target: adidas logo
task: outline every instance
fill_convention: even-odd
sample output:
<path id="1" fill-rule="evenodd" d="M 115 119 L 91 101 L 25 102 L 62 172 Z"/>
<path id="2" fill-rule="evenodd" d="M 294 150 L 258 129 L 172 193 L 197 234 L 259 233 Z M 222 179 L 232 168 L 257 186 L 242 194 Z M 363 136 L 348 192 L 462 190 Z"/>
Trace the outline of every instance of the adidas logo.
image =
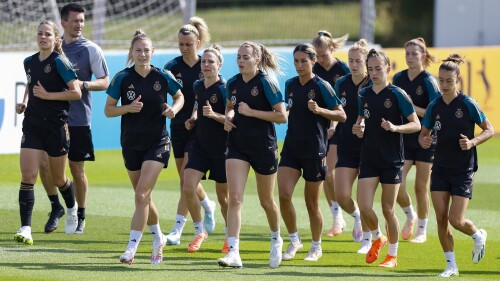
<path id="1" fill-rule="evenodd" d="M 176 223 L 180 224 L 181 222 L 180 221 L 176 221 Z"/>
<path id="2" fill-rule="evenodd" d="M 91 157 L 89 153 L 88 153 L 83 157 L 86 158 L 90 158 Z"/>
<path id="3" fill-rule="evenodd" d="M 137 242 L 137 240 L 135 239 L 133 239 L 129 241 L 133 242 Z"/>
<path id="4" fill-rule="evenodd" d="M 449 263 L 452 261 L 448 260 L 446 261 Z"/>
<path id="5" fill-rule="evenodd" d="M 160 154 L 159 154 L 155 157 L 161 159 L 162 159 L 162 155 Z"/>
<path id="6" fill-rule="evenodd" d="M 318 173 L 317 176 L 318 178 L 321 177 L 321 173 Z"/>
<path id="7" fill-rule="evenodd" d="M 271 171 L 275 170 L 275 166 L 273 166 L 275 165 L 271 166 L 270 171 Z"/>
<path id="8" fill-rule="evenodd" d="M 175 75 L 175 77 L 179 77 L 179 78 L 183 76 L 181 75 L 183 74 L 179 73 Z"/>
<path id="9" fill-rule="evenodd" d="M 440 119 L 440 115 L 438 114 L 435 119 L 438 120 L 436 119 Z"/>
<path id="10" fill-rule="evenodd" d="M 395 180 L 399 180 L 400 179 L 399 175 L 396 175 Z"/>
<path id="11" fill-rule="evenodd" d="M 466 191 L 464 192 L 469 193 L 470 193 L 470 189 L 468 187 Z"/>
<path id="12" fill-rule="evenodd" d="M 236 94 L 236 90 L 234 90 L 230 93 L 232 94 Z"/>
<path id="13" fill-rule="evenodd" d="M 157 234 L 155 232 L 151 232 L 152 235 Z"/>
<path id="14" fill-rule="evenodd" d="M 129 84 L 131 85 L 127 88 L 131 89 L 134 89 L 134 85 L 132 84 Z"/>
<path id="15" fill-rule="evenodd" d="M 367 108 L 368 106 L 367 102 L 366 104 L 365 102 L 364 107 Z"/>
<path id="16" fill-rule="evenodd" d="M 27 73 L 30 73 L 32 71 L 29 69 L 28 68 Z"/>

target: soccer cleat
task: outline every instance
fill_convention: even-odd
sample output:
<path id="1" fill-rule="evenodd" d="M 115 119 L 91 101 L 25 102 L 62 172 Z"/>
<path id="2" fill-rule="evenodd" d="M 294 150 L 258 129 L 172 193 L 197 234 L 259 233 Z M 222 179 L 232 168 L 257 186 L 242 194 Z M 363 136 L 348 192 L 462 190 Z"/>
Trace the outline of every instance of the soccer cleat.
<path id="1" fill-rule="evenodd" d="M 84 233 L 85 223 L 85 219 L 78 219 L 78 224 L 76 229 L 74 233 L 75 234 L 82 234 Z"/>
<path id="2" fill-rule="evenodd" d="M 238 251 L 230 251 L 226 256 L 217 260 L 219 266 L 224 267 L 242 268 L 242 261 L 241 259 Z"/>
<path id="3" fill-rule="evenodd" d="M 270 257 L 269 261 L 269 265 L 272 269 L 277 268 L 280 264 L 282 260 L 282 255 L 283 241 L 281 237 L 277 237 L 279 238 L 272 238 L 271 240 Z"/>
<path id="4" fill-rule="evenodd" d="M 215 201 L 209 200 L 208 204 L 210 208 L 210 210 L 209 211 L 205 211 L 203 223 L 205 229 L 208 233 L 212 233 L 214 231 L 215 225 L 215 213 L 216 205 Z"/>
<path id="5" fill-rule="evenodd" d="M 130 265 L 133 263 L 134 258 L 134 254 L 135 254 L 133 250 L 129 249 L 127 249 L 120 257 L 119 259 L 121 263 L 127 264 Z"/>
<path id="6" fill-rule="evenodd" d="M 371 241 L 369 239 L 365 239 L 361 241 L 361 243 L 360 247 L 357 252 L 359 254 L 364 254 L 366 255 L 369 251 L 372 245 Z"/>
<path id="7" fill-rule="evenodd" d="M 414 237 L 410 242 L 415 243 L 422 243 L 426 242 L 426 232 L 424 231 L 420 231 L 420 229 L 418 229 Z"/>
<path id="8" fill-rule="evenodd" d="M 155 239 L 152 244 L 152 252 L 150 258 L 150 263 L 153 264 L 158 264 L 162 262 L 163 258 L 162 251 L 167 242 L 167 240 L 166 236 L 162 234 L 160 239 Z"/>
<path id="9" fill-rule="evenodd" d="M 354 223 L 353 229 L 352 232 L 353 241 L 356 242 L 361 242 L 363 235 L 362 227 L 361 222 L 357 223 Z"/>
<path id="10" fill-rule="evenodd" d="M 405 223 L 401 232 L 401 236 L 403 240 L 408 240 L 411 238 L 413 231 L 414 226 L 416 219 L 407 219 L 405 222 Z"/>
<path id="11" fill-rule="evenodd" d="M 307 255 L 304 259 L 306 261 L 318 261 L 322 256 L 322 249 L 319 247 L 314 249 L 312 248 L 310 249 Z"/>
<path id="12" fill-rule="evenodd" d="M 225 254 L 229 253 L 230 247 L 229 249 L 229 245 L 226 238 L 225 240 L 224 238 L 224 243 L 222 249 L 221 248 L 221 253 L 227 253 Z"/>
<path id="13" fill-rule="evenodd" d="M 29 226 L 24 226 L 20 228 L 14 236 L 14 240 L 15 240 L 20 243 L 23 243 L 27 245 L 33 245 L 33 241 L 31 233 L 31 227 Z"/>
<path id="14" fill-rule="evenodd" d="M 61 207 L 61 208 L 56 209 L 51 211 L 48 215 L 49 215 L 49 218 L 45 225 L 44 231 L 49 234 L 50 233 L 54 232 L 58 227 L 59 220 L 65 213 L 64 208 Z"/>
<path id="15" fill-rule="evenodd" d="M 180 242 L 181 234 L 175 231 L 173 231 L 166 236 L 167 241 L 167 245 L 180 245 Z"/>
<path id="16" fill-rule="evenodd" d="M 196 234 L 194 238 L 191 242 L 188 247 L 188 252 L 195 252 L 201 249 L 201 244 L 208 238 L 208 234 L 206 232 L 202 232 L 197 235 Z"/>
<path id="17" fill-rule="evenodd" d="M 474 245 L 472 253 L 472 262 L 475 263 L 479 263 L 484 256 L 485 256 L 486 242 L 487 237 L 487 233 L 484 229 L 480 229 L 479 232 L 481 232 L 484 238 L 485 239 L 481 242 L 483 243 L 474 243 Z"/>
<path id="18" fill-rule="evenodd" d="M 446 269 L 441 273 L 437 276 L 442 277 L 446 277 L 459 276 L 459 272 L 457 267 L 453 266 L 451 266 L 447 265 Z"/>
<path id="19" fill-rule="evenodd" d="M 392 256 L 388 254 L 385 258 L 378 266 L 381 267 L 389 268 L 393 268 L 397 266 L 397 258 L 396 256 Z"/>
<path id="20" fill-rule="evenodd" d="M 303 249 L 303 244 L 299 241 L 297 242 L 292 242 L 288 245 L 286 250 L 283 254 L 281 259 L 286 261 L 291 260 L 295 257 L 296 253 L 302 249 Z"/>
<path id="21" fill-rule="evenodd" d="M 78 224 L 78 220 L 77 213 L 78 205 L 75 201 L 73 208 L 67 208 L 66 219 L 64 228 L 66 234 L 72 234 L 76 231 Z"/>
<path id="22" fill-rule="evenodd" d="M 344 219 L 342 214 L 338 214 L 340 215 L 334 217 L 333 220 L 333 224 L 331 229 L 327 232 L 327 236 L 331 237 L 338 236 L 342 234 L 343 230 L 346 226 L 346 223 Z"/>
<path id="23" fill-rule="evenodd" d="M 380 253 L 380 250 L 386 245 L 388 241 L 386 237 L 382 235 L 381 237 L 374 241 L 373 242 L 371 247 L 366 256 L 366 261 L 367 263 L 371 263 L 375 262 L 378 258 Z"/>

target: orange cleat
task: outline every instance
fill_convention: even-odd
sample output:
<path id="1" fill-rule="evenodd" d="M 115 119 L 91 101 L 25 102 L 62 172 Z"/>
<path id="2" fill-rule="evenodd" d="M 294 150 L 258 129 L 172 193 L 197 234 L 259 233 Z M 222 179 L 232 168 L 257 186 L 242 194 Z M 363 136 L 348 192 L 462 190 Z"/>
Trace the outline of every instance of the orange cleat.
<path id="1" fill-rule="evenodd" d="M 366 261 L 367 263 L 371 263 L 375 262 L 378 258 L 380 253 L 380 250 L 387 244 L 388 240 L 386 237 L 382 235 L 381 237 L 374 241 L 373 242 L 371 247 L 366 256 Z"/>
<path id="2" fill-rule="evenodd" d="M 382 267 L 389 268 L 393 268 L 397 266 L 397 258 L 396 256 L 392 256 L 388 254 L 385 258 L 383 262 L 382 262 L 377 266 Z"/>
<path id="3" fill-rule="evenodd" d="M 195 236 L 194 238 L 191 242 L 188 248 L 188 252 L 194 252 L 198 251 L 201 247 L 201 245 L 208 237 L 208 235 L 206 231 L 203 232 Z"/>
<path id="4" fill-rule="evenodd" d="M 229 245 L 226 238 L 225 240 L 224 238 L 224 244 L 221 250 L 221 253 L 227 253 L 225 254 L 229 253 L 230 249 Z"/>

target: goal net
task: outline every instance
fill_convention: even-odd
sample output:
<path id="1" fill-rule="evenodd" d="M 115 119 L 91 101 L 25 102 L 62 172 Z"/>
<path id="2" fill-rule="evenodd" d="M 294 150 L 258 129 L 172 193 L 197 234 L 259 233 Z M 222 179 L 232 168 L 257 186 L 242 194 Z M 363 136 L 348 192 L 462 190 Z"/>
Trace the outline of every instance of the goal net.
<path id="1" fill-rule="evenodd" d="M 87 11 L 84 33 L 85 37 L 91 39 L 104 48 L 113 49 L 128 49 L 131 38 L 137 29 L 143 29 L 152 39 L 157 47 L 172 47 L 177 46 L 176 39 L 176 32 L 182 24 L 182 14 L 178 0 L 84 0 L 80 1 L 62 0 L 0 0 L 0 51 L 32 51 L 37 49 L 36 40 L 36 32 L 38 24 L 46 19 L 51 20 L 59 24 L 60 17 L 59 12 L 62 7 L 69 3 L 76 2 L 85 7 Z"/>

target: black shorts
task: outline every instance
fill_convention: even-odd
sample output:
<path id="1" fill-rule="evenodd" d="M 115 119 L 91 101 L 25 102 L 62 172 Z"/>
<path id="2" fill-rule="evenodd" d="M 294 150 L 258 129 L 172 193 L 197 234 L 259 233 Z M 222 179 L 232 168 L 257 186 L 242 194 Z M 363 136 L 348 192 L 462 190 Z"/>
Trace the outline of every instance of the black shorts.
<path id="1" fill-rule="evenodd" d="M 404 149 L 404 155 L 405 161 L 413 161 L 413 163 L 417 161 L 420 162 L 433 163 L 434 157 L 435 145 L 432 145 L 430 148 L 426 149 L 419 147 L 416 148 L 407 146 L 405 144 Z"/>
<path id="2" fill-rule="evenodd" d="M 317 182 L 325 180 L 326 170 L 326 158 L 320 159 L 304 159 L 298 158 L 290 154 L 285 152 L 286 153 L 281 153 L 281 157 L 279 167 L 289 167 L 301 171 L 302 169 L 302 176 L 305 181 L 312 182 Z"/>
<path id="3" fill-rule="evenodd" d="M 249 163 L 256 173 L 263 175 L 269 175 L 277 173 L 278 161 L 278 153 L 277 149 L 266 153 L 243 153 L 237 150 L 235 146 L 234 147 L 229 140 L 226 153 L 226 159 L 237 159 L 245 161 Z"/>
<path id="4" fill-rule="evenodd" d="M 337 130 L 336 130 L 332 137 L 329 139 L 328 140 L 328 146 L 331 145 L 336 145 L 338 144 L 339 136 L 340 132 Z"/>
<path id="5" fill-rule="evenodd" d="M 71 144 L 69 148 L 68 159 L 72 161 L 78 162 L 85 161 L 95 161 L 94 148 L 92 140 L 92 136 L 90 126 L 69 126 L 69 130 L 71 139 Z"/>
<path id="6" fill-rule="evenodd" d="M 443 172 L 432 170 L 431 175 L 431 181 L 430 188 L 431 192 L 434 191 L 443 191 L 448 192 L 455 196 L 459 196 L 471 199 L 472 197 L 473 184 L 474 172 L 470 171 L 459 173 L 448 174 Z"/>
<path id="7" fill-rule="evenodd" d="M 69 149 L 70 141 L 70 137 L 67 123 L 67 119 L 62 117 L 40 118 L 26 116 L 23 121 L 23 135 L 21 141 L 21 148 L 28 148 L 46 151 L 49 156 L 54 157 L 59 157 L 67 154 Z"/>
<path id="8" fill-rule="evenodd" d="M 193 144 L 189 152 L 188 159 L 185 169 L 193 169 L 201 172 L 205 174 L 210 171 L 208 178 L 218 183 L 226 183 L 227 181 L 226 177 L 225 162 L 225 158 L 210 158 L 207 154 L 200 150 L 196 144 Z"/>
<path id="9" fill-rule="evenodd" d="M 172 129 L 171 127 L 171 141 L 174 154 L 174 156 L 176 159 L 180 158 L 184 158 L 184 154 L 188 152 L 194 140 L 195 134 L 194 135 L 195 130 L 179 129 Z"/>
<path id="10" fill-rule="evenodd" d="M 337 151 L 337 162 L 335 167 L 338 168 L 342 168 L 340 167 L 347 168 L 351 168 L 358 169 L 360 165 L 360 154 L 354 155 L 348 153 L 344 153 Z"/>
<path id="11" fill-rule="evenodd" d="M 170 141 L 168 137 L 162 141 L 152 147 L 147 151 L 127 149 L 122 149 L 122 154 L 124 161 L 125 167 L 130 171 L 134 171 L 141 170 L 142 163 L 149 160 L 156 161 L 164 164 L 164 168 L 167 168 L 170 155 Z"/>
<path id="12" fill-rule="evenodd" d="M 359 172 L 358 179 L 375 177 L 379 177 L 380 184 L 400 184 L 402 180 L 402 168 L 381 168 L 371 165 L 365 164 L 361 164 L 359 168 Z"/>

